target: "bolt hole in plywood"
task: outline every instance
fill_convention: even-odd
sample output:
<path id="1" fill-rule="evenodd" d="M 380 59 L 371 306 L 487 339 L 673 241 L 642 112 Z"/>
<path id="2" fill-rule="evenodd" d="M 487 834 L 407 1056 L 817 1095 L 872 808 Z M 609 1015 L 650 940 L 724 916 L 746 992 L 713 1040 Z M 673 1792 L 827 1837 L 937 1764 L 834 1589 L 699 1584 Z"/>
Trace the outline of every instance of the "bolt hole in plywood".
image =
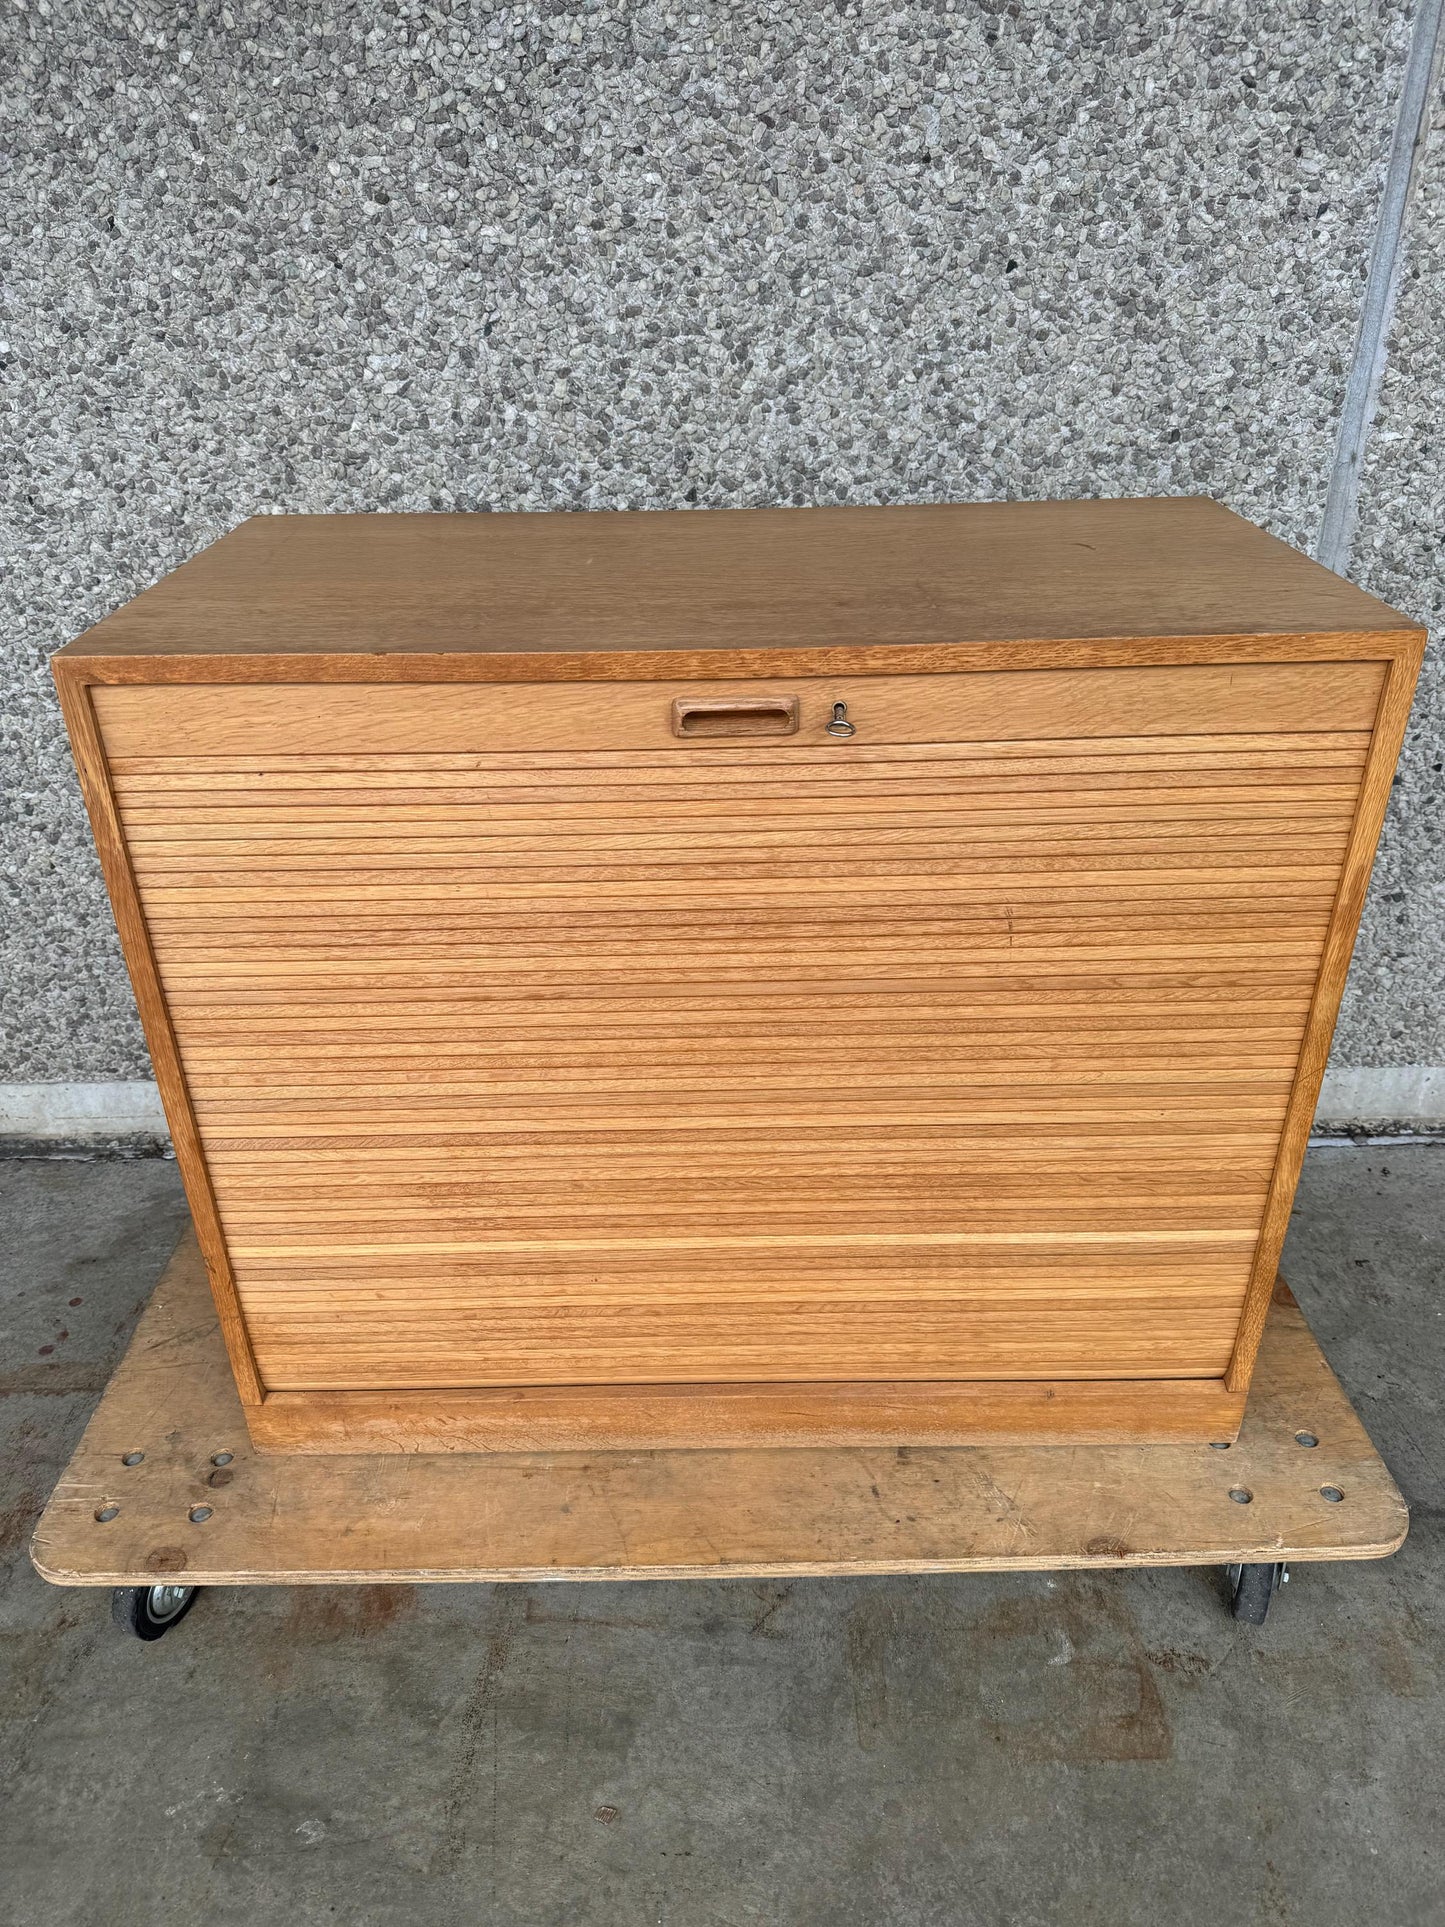
<path id="1" fill-rule="evenodd" d="M 253 1443 L 282 1452 L 934 1443 L 973 1439 L 1229 1441 L 1237 1432 L 1423 637 L 1393 612 L 1214 505 L 1195 501 L 669 515 L 269 518 L 245 526 L 56 658 L 56 676 Z"/>

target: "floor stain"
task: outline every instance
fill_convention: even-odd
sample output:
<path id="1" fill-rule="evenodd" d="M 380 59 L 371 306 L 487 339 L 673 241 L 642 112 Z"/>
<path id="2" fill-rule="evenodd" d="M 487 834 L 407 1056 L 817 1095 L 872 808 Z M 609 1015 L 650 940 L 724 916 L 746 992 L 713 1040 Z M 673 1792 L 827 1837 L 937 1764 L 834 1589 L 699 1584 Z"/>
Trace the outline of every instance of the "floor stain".
<path id="1" fill-rule="evenodd" d="M 758 1603 L 758 1611 L 749 1628 L 750 1634 L 764 1638 L 779 1639 L 785 1637 L 783 1631 L 772 1624 L 773 1617 L 791 1600 L 794 1588 L 791 1582 L 764 1582 L 754 1588 Z"/>
<path id="2" fill-rule="evenodd" d="M 0 1376 L 0 1397 L 21 1396 L 98 1396 L 105 1388 L 108 1377 L 94 1366 L 72 1366 L 64 1361 L 13 1368 Z"/>
<path id="3" fill-rule="evenodd" d="M 379 1632 L 415 1611 L 416 1587 L 402 1584 L 381 1584 L 317 1589 L 298 1587 L 293 1591 L 288 1613 L 288 1630 L 292 1636 L 313 1641 L 352 1638 Z"/>
<path id="4" fill-rule="evenodd" d="M 856 1736 L 860 1749 L 868 1753 L 876 1749 L 886 1734 L 889 1717 L 888 1678 L 888 1646 L 897 1622 L 897 1610 L 890 1595 L 881 1593 L 867 1595 L 849 1615 L 847 1626 L 847 1669 L 852 1685 Z"/>
<path id="5" fill-rule="evenodd" d="M 573 1628 L 633 1631 L 665 1632 L 672 1629 L 666 1617 L 631 1616 L 619 1613 L 594 1615 L 581 1611 L 559 1611 L 550 1609 L 540 1601 L 528 1598 L 524 1615 L 525 1623 L 530 1626 L 558 1625 Z"/>
<path id="6" fill-rule="evenodd" d="M 987 1644 L 981 1692 L 985 1702 L 985 1731 L 1016 1760 L 1073 1764 L 1169 1760 L 1173 1751 L 1172 1727 L 1150 1662 L 1130 1611 L 1117 1588 L 1103 1584 L 1059 1590 L 1046 1598 L 1026 1595 L 1000 1601 L 977 1627 L 977 1638 Z"/>
<path id="7" fill-rule="evenodd" d="M 43 1501 L 38 1493 L 26 1491 L 10 1504 L 0 1509 L 0 1552 L 8 1552 L 22 1544 L 33 1527 L 42 1509 Z"/>
<path id="8" fill-rule="evenodd" d="M 1197 1652 L 1186 1652 L 1168 1648 L 1149 1648 L 1144 1651 L 1144 1658 L 1154 1671 L 1188 1679 L 1208 1677 L 1215 1671 L 1214 1662 L 1205 1655 Z"/>

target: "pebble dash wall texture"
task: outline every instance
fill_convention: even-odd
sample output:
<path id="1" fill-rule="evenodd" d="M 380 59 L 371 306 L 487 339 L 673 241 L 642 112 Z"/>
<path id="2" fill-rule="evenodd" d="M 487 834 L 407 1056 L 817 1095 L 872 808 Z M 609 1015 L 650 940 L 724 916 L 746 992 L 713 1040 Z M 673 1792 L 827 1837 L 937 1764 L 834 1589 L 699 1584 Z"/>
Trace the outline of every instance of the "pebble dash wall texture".
<path id="1" fill-rule="evenodd" d="M 1208 492 L 1306 547 L 1318 530 L 1411 24 L 1406 0 L 929 0 L 929 4 L 463 5 L 98 4 L 96 0 L 12 0 L 1 27 L 10 154 L 0 189 L 8 439 L 3 711 L 5 1080 L 144 1076 L 145 1056 L 44 666 L 50 651 L 250 513 L 281 510 L 578 509 Z M 1423 612 L 1429 543 L 1421 484 L 1412 444 L 1431 408 L 1428 296 L 1413 321 L 1417 385 L 1402 373 L 1386 400 L 1401 443 L 1371 471 L 1370 580 Z M 1444 1055 L 1415 952 L 1440 926 L 1389 903 L 1373 917 L 1347 1046 L 1395 1062 Z M 1422 831 L 1414 813 L 1395 828 L 1391 876 L 1424 891 Z"/>

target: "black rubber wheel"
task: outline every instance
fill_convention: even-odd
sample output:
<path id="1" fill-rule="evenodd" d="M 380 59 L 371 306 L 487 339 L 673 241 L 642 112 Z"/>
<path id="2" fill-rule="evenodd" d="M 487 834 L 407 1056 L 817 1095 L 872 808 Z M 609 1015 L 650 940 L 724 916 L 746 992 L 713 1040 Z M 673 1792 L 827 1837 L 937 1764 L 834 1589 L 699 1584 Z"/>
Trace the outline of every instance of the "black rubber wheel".
<path id="1" fill-rule="evenodd" d="M 1282 1563 L 1248 1563 L 1228 1568 L 1232 1589 L 1231 1611 L 1234 1618 L 1250 1625 L 1262 1625 L 1266 1622 L 1275 1593 L 1282 1582 L 1285 1568 Z"/>
<path id="2" fill-rule="evenodd" d="M 149 1642 L 158 1639 L 182 1619 L 194 1603 L 200 1588 L 196 1586 L 157 1585 L 136 1587 L 116 1587 L 112 1594 L 112 1620 L 120 1629 Z"/>

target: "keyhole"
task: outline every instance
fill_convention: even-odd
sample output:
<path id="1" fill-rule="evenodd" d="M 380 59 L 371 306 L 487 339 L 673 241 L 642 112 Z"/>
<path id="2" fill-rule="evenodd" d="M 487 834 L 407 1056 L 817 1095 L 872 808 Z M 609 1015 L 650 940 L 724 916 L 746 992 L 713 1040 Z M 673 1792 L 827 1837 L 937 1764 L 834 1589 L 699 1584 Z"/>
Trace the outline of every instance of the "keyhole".
<path id="1" fill-rule="evenodd" d="M 832 706 L 832 717 L 826 726 L 827 734 L 841 738 L 852 737 L 855 733 L 855 725 L 847 719 L 847 703 L 842 701 L 835 701 Z"/>

